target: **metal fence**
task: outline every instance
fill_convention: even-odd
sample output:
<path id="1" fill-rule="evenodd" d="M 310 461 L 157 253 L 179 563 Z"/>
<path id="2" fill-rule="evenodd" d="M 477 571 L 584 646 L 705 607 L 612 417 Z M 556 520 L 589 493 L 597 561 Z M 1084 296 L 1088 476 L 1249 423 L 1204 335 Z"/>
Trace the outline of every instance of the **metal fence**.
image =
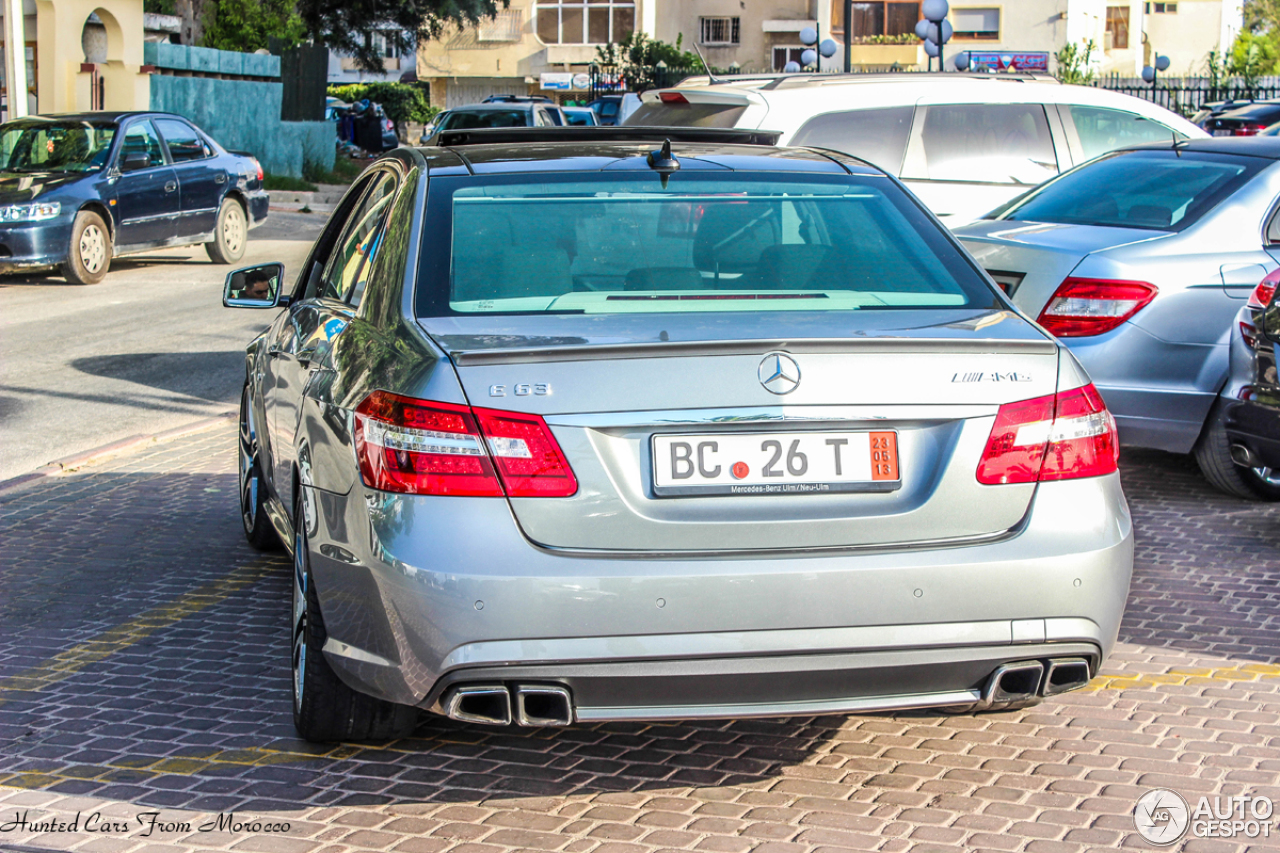
<path id="1" fill-rule="evenodd" d="M 1280 77 L 1263 77 L 1250 85 L 1236 77 L 1228 81 L 1215 81 L 1206 77 L 1159 77 L 1154 87 L 1140 78 L 1112 75 L 1094 81 L 1092 85 L 1147 100 L 1188 117 L 1192 115 L 1207 103 L 1231 100 L 1256 100 L 1280 98 Z"/>

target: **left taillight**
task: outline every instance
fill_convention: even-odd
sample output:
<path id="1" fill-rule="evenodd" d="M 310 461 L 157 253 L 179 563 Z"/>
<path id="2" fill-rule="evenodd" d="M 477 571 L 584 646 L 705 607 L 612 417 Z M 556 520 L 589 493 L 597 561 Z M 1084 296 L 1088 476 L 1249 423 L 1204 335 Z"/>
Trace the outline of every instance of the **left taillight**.
<path id="1" fill-rule="evenodd" d="M 1091 384 L 1067 392 L 1001 405 L 977 471 L 978 482 L 987 485 L 1025 483 L 1101 476 L 1117 471 L 1119 449 L 1116 425 L 1095 387 Z"/>
<path id="2" fill-rule="evenodd" d="M 1265 276 L 1255 288 L 1247 302 L 1247 306 L 1252 309 L 1259 310 L 1265 309 L 1270 303 L 1280 282 L 1280 267 Z"/>
<path id="3" fill-rule="evenodd" d="M 566 497 L 577 492 L 576 478 L 544 420 L 538 416 L 415 399 L 375 390 L 355 410 L 355 449 L 364 483 L 372 488 L 397 493 L 461 496 Z"/>
<path id="4" fill-rule="evenodd" d="M 1148 282 L 1068 277 L 1057 289 L 1040 314 L 1038 321 L 1046 330 L 1058 337 L 1077 337 L 1099 335 L 1113 330 L 1135 315 L 1153 300 L 1159 291 Z"/>

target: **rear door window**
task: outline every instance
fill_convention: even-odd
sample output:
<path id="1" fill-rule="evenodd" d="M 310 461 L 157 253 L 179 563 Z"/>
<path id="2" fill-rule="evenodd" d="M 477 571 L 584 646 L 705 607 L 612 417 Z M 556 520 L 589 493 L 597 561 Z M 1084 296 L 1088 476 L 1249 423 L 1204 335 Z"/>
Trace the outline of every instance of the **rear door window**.
<path id="1" fill-rule="evenodd" d="M 394 175 L 385 173 L 377 178 L 354 213 L 337 249 L 330 258 L 322 278 L 321 296 L 339 300 L 350 300 L 357 304 L 362 296 L 372 262 L 381 243 L 383 222 L 396 185 Z"/>
<path id="2" fill-rule="evenodd" d="M 914 108 L 910 106 L 837 112 L 816 116 L 804 124 L 789 143 L 796 146 L 811 146 L 841 151 L 869 162 L 895 175 L 900 173 L 912 123 Z"/>
<path id="3" fill-rule="evenodd" d="M 1000 217 L 1009 220 L 1105 226 L 1172 231 L 1184 229 L 1231 194 L 1272 161 L 1263 159 L 1197 152 L 1153 150 L 1115 153 L 1076 169 L 1030 194 Z"/>
<path id="4" fill-rule="evenodd" d="M 1037 104 L 981 104 L 977 105 L 932 105 L 919 108 L 924 111 L 922 135 L 923 163 L 911 162 L 904 177 L 941 181 L 1036 185 L 1058 174 L 1058 164 L 1044 107 Z"/>
<path id="5" fill-rule="evenodd" d="M 212 151 L 197 131 L 185 122 L 172 119 L 156 119 L 155 123 L 167 145 L 173 162 L 180 162 L 203 159 L 212 155 Z"/>
<path id="6" fill-rule="evenodd" d="M 1083 160 L 1089 160 L 1119 148 L 1146 143 L 1161 142 L 1170 143 L 1187 137 L 1158 122 L 1126 111 L 1086 106 L 1070 105 L 1065 109 L 1075 127 L 1081 145 Z"/>

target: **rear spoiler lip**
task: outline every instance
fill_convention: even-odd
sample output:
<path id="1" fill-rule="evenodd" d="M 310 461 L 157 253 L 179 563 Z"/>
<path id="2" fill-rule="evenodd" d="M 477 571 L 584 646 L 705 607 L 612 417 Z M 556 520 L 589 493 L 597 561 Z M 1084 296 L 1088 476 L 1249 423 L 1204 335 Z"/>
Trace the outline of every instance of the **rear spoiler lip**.
<path id="1" fill-rule="evenodd" d="M 501 145 L 528 143 L 571 143 L 650 142 L 660 144 L 664 141 L 732 145 L 776 146 L 782 132 L 729 128 L 634 126 L 618 126 L 491 128 L 445 131 L 436 134 L 432 141 L 434 145 L 446 148 L 486 144 Z"/>
<path id="2" fill-rule="evenodd" d="M 527 347 L 478 350 L 457 350 L 449 354 L 457 367 L 499 364 L 589 361 L 616 358 L 654 358 L 702 356 L 759 355 L 779 350 L 795 354 L 825 354 L 853 352 L 861 354 L 892 353 L 981 353 L 1056 354 L 1059 346 L 1053 339 L 933 338 L 886 337 L 882 338 L 838 338 L 830 339 L 698 341 Z"/>

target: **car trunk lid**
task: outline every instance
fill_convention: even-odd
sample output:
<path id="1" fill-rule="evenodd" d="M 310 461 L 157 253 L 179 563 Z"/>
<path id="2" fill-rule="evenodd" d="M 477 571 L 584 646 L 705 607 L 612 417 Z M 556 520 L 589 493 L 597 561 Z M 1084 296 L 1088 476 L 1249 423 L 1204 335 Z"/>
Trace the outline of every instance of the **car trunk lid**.
<path id="1" fill-rule="evenodd" d="M 1011 311 L 884 311 L 859 317 L 860 332 L 849 334 L 847 317 L 812 315 L 738 317 L 733 324 L 710 322 L 670 328 L 673 318 L 642 316 L 595 318 L 519 318 L 521 334 L 502 326 L 502 317 L 426 319 L 421 324 L 449 354 L 472 406 L 537 414 L 546 420 L 579 480 L 578 492 L 569 498 L 515 498 L 509 504 L 528 539 L 544 547 L 614 552 L 678 553 L 904 546 L 998 536 L 1019 524 L 1034 494 L 1035 484 L 982 486 L 974 476 L 997 410 L 1004 403 L 1051 394 L 1056 390 L 1058 348 L 1052 341 Z M 734 463 L 745 462 L 755 475 L 769 459 L 762 443 L 777 440 L 782 484 L 804 483 L 799 489 L 729 490 Z M 671 475 L 699 465 L 723 470 L 717 491 L 672 489 Z M 818 468 L 830 473 L 836 448 L 826 440 L 841 442 L 845 466 L 863 465 L 864 480 L 823 489 Z M 764 387 L 780 353 L 798 367 L 798 386 L 782 396 Z M 875 435 L 896 445 L 896 469 L 868 479 Z M 673 441 L 690 447 L 677 467 L 672 458 Z M 810 462 L 787 456 L 799 438 Z M 699 444 L 716 447 L 694 462 Z M 810 463 L 813 474 L 790 476 Z"/>
<path id="2" fill-rule="evenodd" d="M 987 220 L 957 229 L 956 235 L 1021 310 L 1033 318 L 1038 316 L 1056 290 L 1085 257 L 1093 253 L 1167 236 L 1167 232 L 1102 226 Z"/>

